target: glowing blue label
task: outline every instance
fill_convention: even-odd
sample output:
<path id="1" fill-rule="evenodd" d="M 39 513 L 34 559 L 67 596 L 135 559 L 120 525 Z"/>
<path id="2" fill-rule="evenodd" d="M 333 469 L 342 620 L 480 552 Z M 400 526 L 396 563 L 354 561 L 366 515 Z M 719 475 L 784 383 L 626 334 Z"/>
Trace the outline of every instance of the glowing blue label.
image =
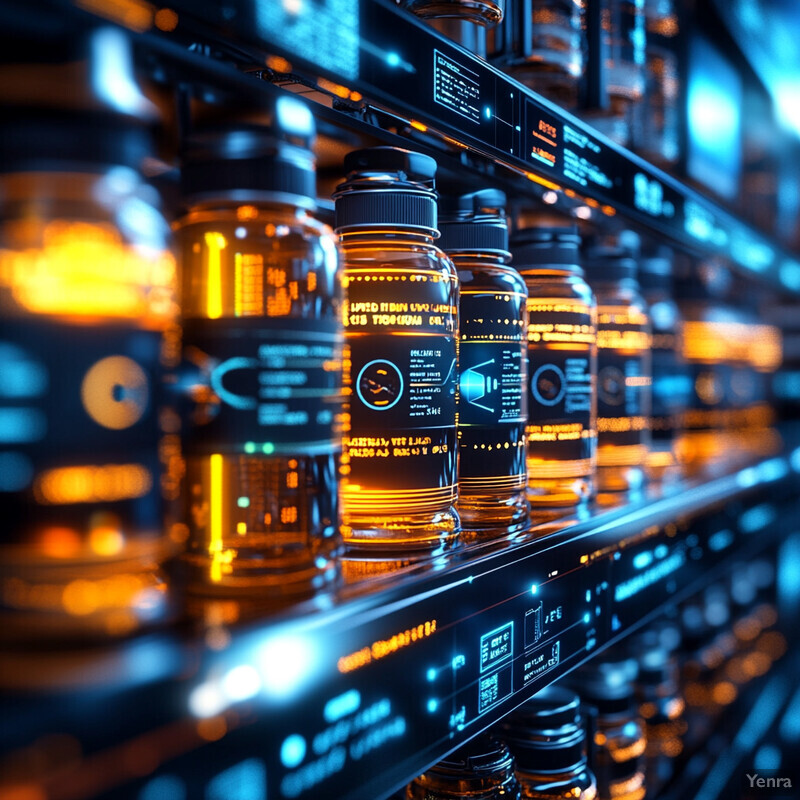
<path id="1" fill-rule="evenodd" d="M 479 698 L 478 707 L 479 713 L 482 713 L 500 702 L 511 694 L 513 690 L 512 673 L 511 664 L 506 667 L 480 679 L 479 684 Z"/>
<path id="2" fill-rule="evenodd" d="M 510 622 L 482 636 L 480 643 L 480 668 L 481 672 L 493 667 L 500 663 L 511 658 L 513 653 L 513 622 Z"/>

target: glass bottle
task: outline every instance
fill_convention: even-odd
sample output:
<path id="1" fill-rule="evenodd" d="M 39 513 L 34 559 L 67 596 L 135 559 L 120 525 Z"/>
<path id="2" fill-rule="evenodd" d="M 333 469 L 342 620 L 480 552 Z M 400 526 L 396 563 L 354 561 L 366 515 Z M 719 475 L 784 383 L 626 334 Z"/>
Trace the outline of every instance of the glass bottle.
<path id="1" fill-rule="evenodd" d="M 344 250 L 345 324 L 347 352 L 344 373 L 347 418 L 342 463 L 343 536 L 349 545 L 388 549 L 435 548 L 454 542 L 461 527 L 455 505 L 457 497 L 456 388 L 458 317 L 458 276 L 452 263 L 433 241 L 438 237 L 436 196 L 434 186 L 436 164 L 433 158 L 398 148 L 378 147 L 349 153 L 345 160 L 346 181 L 336 191 L 336 227 Z"/>
<path id="2" fill-rule="evenodd" d="M 646 35 L 644 9 L 645 0 L 602 0 L 601 25 L 605 52 L 604 71 L 605 87 L 608 97 L 608 108 L 601 111 L 591 111 L 586 115 L 596 129 L 604 133 L 611 139 L 621 145 L 627 146 L 630 136 L 630 109 L 642 99 L 645 88 Z"/>
<path id="3" fill-rule="evenodd" d="M 580 82 L 585 72 L 585 4 L 574 0 L 531 0 L 521 6 L 520 13 L 529 12 L 529 19 L 522 20 L 513 27 L 517 35 L 512 35 L 509 52 L 502 51 L 492 60 L 525 86 L 571 111 L 578 107 Z"/>
<path id="4" fill-rule="evenodd" d="M 455 264 L 460 281 L 458 430 L 459 474 L 459 513 L 465 531 L 503 531 L 513 534 L 527 526 L 528 518 L 525 426 L 527 421 L 527 288 L 519 273 L 509 266 L 508 233 L 505 215 L 505 194 L 489 189 L 442 201 L 440 208 L 441 247 Z"/>
<path id="5" fill-rule="evenodd" d="M 521 800 L 520 787 L 515 775 L 514 759 L 506 745 L 492 735 L 481 734 L 413 780 L 406 788 L 406 800 L 458 800 L 465 798 L 472 800 Z"/>
<path id="6" fill-rule="evenodd" d="M 632 107 L 632 143 L 635 149 L 651 161 L 665 167 L 673 165 L 679 157 L 679 113 L 680 83 L 678 61 L 674 43 L 678 30 L 678 21 L 672 0 L 645 0 L 644 9 L 646 32 L 645 90 L 643 100 Z"/>
<path id="7" fill-rule="evenodd" d="M 196 406 L 187 436 L 186 517 L 191 533 L 187 557 L 194 594 L 225 595 L 272 602 L 308 594 L 335 579 L 338 541 L 337 474 L 341 443 L 341 362 L 343 341 L 337 247 L 332 231 L 315 219 L 315 170 L 311 150 L 315 128 L 309 109 L 297 99 L 283 96 L 272 105 L 247 111 L 224 104 L 198 109 L 185 146 L 182 176 L 187 212 L 177 224 L 182 252 L 185 357 L 197 370 L 188 382 Z"/>
<path id="8" fill-rule="evenodd" d="M 645 468 L 650 445 L 650 418 L 652 401 L 651 326 L 648 308 L 641 294 L 637 278 L 637 264 L 625 248 L 609 246 L 598 246 L 589 250 L 584 263 L 588 280 L 597 297 L 598 313 L 597 335 L 598 351 L 597 395 L 598 399 L 597 485 L 601 492 L 614 492 L 640 489 L 645 481 Z"/>
<path id="9" fill-rule="evenodd" d="M 152 156 L 151 128 L 157 114 L 134 81 L 130 42 L 122 32 L 103 28 L 62 48 L 53 43 L 46 65 L 19 59 L 0 68 L 3 149 L 0 159 L 0 512 L 3 528 L 0 565 L 0 639 L 39 641 L 124 635 L 164 620 L 171 608 L 162 563 L 176 552 L 183 535 L 166 517 L 170 501 L 176 498 L 181 469 L 179 422 L 165 398 L 163 382 L 178 353 L 176 277 L 169 227 L 159 210 L 159 196 L 140 174 L 142 160 Z M 102 79 L 111 73 L 115 78 L 114 90 Z M 40 46 L 19 51 L 39 54 Z"/>
<path id="10" fill-rule="evenodd" d="M 527 430 L 528 497 L 534 514 L 555 509 L 567 509 L 581 504 L 592 495 L 595 468 L 596 432 L 596 402 L 595 387 L 597 371 L 596 332 L 597 311 L 594 295 L 585 281 L 578 261 L 580 238 L 576 226 L 561 227 L 529 227 L 512 234 L 511 245 L 515 267 L 523 277 L 528 289 L 529 420 Z"/>
<path id="11" fill-rule="evenodd" d="M 505 0 L 401 0 L 400 5 L 424 20 L 439 32 L 480 56 L 486 57 L 486 30 L 501 22 L 504 16 Z"/>
<path id="12" fill-rule="evenodd" d="M 657 475 L 675 465 L 675 444 L 681 429 L 691 390 L 691 382 L 682 352 L 680 311 L 674 297 L 672 282 L 672 261 L 667 254 L 641 259 L 640 264 L 639 279 L 644 297 L 649 308 L 652 327 L 652 366 L 653 372 L 652 405 L 650 421 L 651 437 L 651 449 L 647 465 Z"/>
<path id="13" fill-rule="evenodd" d="M 588 765 L 585 721 L 581 713 L 579 697 L 573 692 L 560 686 L 547 686 L 501 721 L 497 735 L 507 742 L 515 758 L 517 778 L 520 784 L 522 797 L 532 800 L 594 800 L 597 795 L 596 781 Z"/>
<path id="14" fill-rule="evenodd" d="M 647 741 L 644 723 L 637 714 L 633 685 L 637 672 L 636 662 L 632 658 L 616 661 L 592 661 L 569 677 L 569 684 L 577 691 L 591 716 L 594 730 L 591 763 L 597 782 L 599 800 L 643 800 L 646 794 L 644 759 Z"/>

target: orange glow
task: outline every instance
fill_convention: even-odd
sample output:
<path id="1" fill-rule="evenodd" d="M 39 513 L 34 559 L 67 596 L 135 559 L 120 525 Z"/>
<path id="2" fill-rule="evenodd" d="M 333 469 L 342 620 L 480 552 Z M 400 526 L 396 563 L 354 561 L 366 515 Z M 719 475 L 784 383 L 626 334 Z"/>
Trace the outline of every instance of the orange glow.
<path id="1" fill-rule="evenodd" d="M 92 550 L 98 555 L 108 557 L 119 554 L 123 549 L 125 542 L 124 536 L 119 528 L 119 520 L 113 515 L 100 514 L 98 520 L 99 524 L 91 530 L 89 537 L 89 544 Z M 117 524 L 114 524 L 115 519 Z"/>
<path id="2" fill-rule="evenodd" d="M 428 638 L 436 632 L 437 622 L 435 619 L 421 623 L 413 628 L 405 630 L 385 640 L 376 640 L 371 646 L 362 648 L 355 652 L 340 658 L 337 663 L 338 670 L 343 673 L 347 673 L 364 666 L 374 660 L 378 660 L 423 639 Z"/>
<path id="3" fill-rule="evenodd" d="M 269 55 L 266 60 L 266 65 L 272 70 L 279 73 L 290 73 L 292 70 L 292 65 L 289 61 L 282 57 L 274 55 Z"/>
<path id="4" fill-rule="evenodd" d="M 123 464 L 119 465 L 95 465 L 66 467 L 45 471 L 37 479 L 34 485 L 34 493 L 38 502 L 44 504 L 62 504 L 92 502 L 108 502 L 141 497 L 151 490 L 152 482 L 151 474 L 144 466 L 136 464 Z"/>
<path id="5" fill-rule="evenodd" d="M 317 83 L 320 88 L 333 94 L 343 99 L 348 99 L 350 96 L 350 90 L 346 87 L 323 78 L 318 78 Z"/>
<path id="6" fill-rule="evenodd" d="M 81 384 L 81 399 L 85 410 L 94 421 L 103 427 L 115 430 L 120 430 L 130 427 L 140 420 L 147 408 L 149 393 L 148 379 L 142 368 L 133 360 L 125 356 L 115 355 L 98 360 L 86 373 Z"/>
<path id="7" fill-rule="evenodd" d="M 227 241 L 222 234 L 214 232 L 206 232 L 204 238 L 208 251 L 207 292 L 206 309 L 208 318 L 217 319 L 221 317 L 223 312 L 222 293 L 222 275 L 221 252 L 227 245 Z"/>
<path id="8" fill-rule="evenodd" d="M 163 8 L 156 12 L 154 19 L 156 27 L 160 30 L 166 32 L 173 32 L 177 27 L 179 18 L 177 13 L 171 9 Z"/>
<path id="9" fill-rule="evenodd" d="M 114 22 L 139 33 L 146 31 L 153 25 L 153 5 L 142 0 L 76 0 L 76 5 L 86 11 Z"/>
<path id="10" fill-rule="evenodd" d="M 777 369 L 782 361 L 782 340 L 780 330 L 774 326 L 739 323 L 699 321 L 684 321 L 682 339 L 684 356 L 687 360 L 703 363 L 719 363 L 733 361 L 749 364 L 759 371 L 771 372 Z"/>
<path id="11" fill-rule="evenodd" d="M 241 221 L 248 221 L 258 219 L 258 210 L 255 206 L 249 205 L 243 205 L 236 208 L 236 218 Z"/>
<path id="12" fill-rule="evenodd" d="M 712 691 L 712 697 L 715 703 L 722 705 L 727 705 L 731 703 L 736 699 L 738 692 L 735 686 L 731 683 L 727 681 L 722 681 L 715 685 Z"/>
<path id="13" fill-rule="evenodd" d="M 224 717 L 218 716 L 199 720 L 196 724 L 198 735 L 207 741 L 216 741 L 222 738 L 227 732 L 227 725 Z"/>
<path id="14" fill-rule="evenodd" d="M 556 191 L 560 191 L 561 187 L 559 185 L 538 176 L 533 173 L 527 172 L 526 171 L 525 175 L 529 180 L 545 187 L 551 190 Z"/>
<path id="15" fill-rule="evenodd" d="M 176 274 L 174 258 L 169 252 L 162 252 L 146 255 L 125 243 L 116 229 L 109 225 L 59 220 L 48 223 L 43 230 L 41 247 L 16 251 L 0 248 L 0 287 L 10 289 L 13 301 L 29 313 L 67 316 L 75 320 L 94 321 L 100 318 L 138 319 L 144 327 L 161 327 L 176 314 L 176 308 L 172 292 Z"/>
<path id="16" fill-rule="evenodd" d="M 52 527 L 46 529 L 41 533 L 39 541 L 41 550 L 44 555 L 51 558 L 71 558 L 77 554 L 81 547 L 81 540 L 77 531 L 73 529 L 64 527 Z"/>
<path id="17" fill-rule="evenodd" d="M 424 132 L 428 130 L 427 126 L 422 123 L 415 120 L 411 120 L 410 125 L 414 128 L 422 132 Z"/>

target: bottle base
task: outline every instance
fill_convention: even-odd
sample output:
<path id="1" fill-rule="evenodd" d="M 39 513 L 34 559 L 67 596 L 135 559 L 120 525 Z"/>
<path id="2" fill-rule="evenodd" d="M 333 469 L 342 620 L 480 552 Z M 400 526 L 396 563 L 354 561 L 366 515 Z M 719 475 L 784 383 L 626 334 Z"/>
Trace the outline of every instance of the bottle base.
<path id="1" fill-rule="evenodd" d="M 614 493 L 637 492 L 645 486 L 647 478 L 645 468 L 639 465 L 621 466 L 608 466 L 598 465 L 596 480 L 598 492 L 605 493 Z"/>
<path id="2" fill-rule="evenodd" d="M 473 541 L 505 535 L 514 535 L 528 529 L 530 525 L 530 507 L 524 490 L 510 496 L 492 497 L 487 495 L 475 496 L 460 496 L 457 506 L 462 526 L 462 540 Z"/>
<path id="3" fill-rule="evenodd" d="M 372 551 L 389 551 L 400 552 L 408 550 L 443 551 L 456 545 L 462 532 L 459 514 L 453 506 L 446 511 L 432 515 L 428 514 L 418 515 L 409 514 L 399 517 L 376 516 L 372 517 L 364 516 L 345 518 L 342 527 L 342 535 L 347 550 L 360 549 Z"/>

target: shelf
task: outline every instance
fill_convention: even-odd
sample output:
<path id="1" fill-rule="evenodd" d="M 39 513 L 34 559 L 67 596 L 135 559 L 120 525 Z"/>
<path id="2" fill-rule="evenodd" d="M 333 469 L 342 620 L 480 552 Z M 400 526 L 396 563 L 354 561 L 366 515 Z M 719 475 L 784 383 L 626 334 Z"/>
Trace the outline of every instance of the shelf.
<path id="1" fill-rule="evenodd" d="M 519 538 L 468 547 L 345 589 L 336 603 L 307 604 L 272 620 L 213 628 L 204 639 L 187 631 L 155 634 L 102 653 L 59 654 L 50 662 L 37 653 L 27 664 L 20 656 L 0 662 L 6 683 L 10 671 L 35 681 L 49 674 L 63 685 L 31 694 L 16 691 L 8 700 L 0 749 L 5 753 L 56 731 L 78 738 L 86 755 L 71 774 L 67 793 L 58 775 L 43 780 L 47 798 L 150 798 L 144 788 L 149 780 L 177 780 L 192 797 L 252 800 L 301 797 L 382 798 L 458 745 L 495 722 L 529 696 L 740 562 L 775 544 L 782 532 L 774 520 L 789 514 L 787 503 L 797 485 L 800 450 L 715 478 L 674 484 L 668 491 L 592 515 L 585 521 L 563 521 Z M 236 774 L 247 774 L 251 794 L 235 794 Z"/>
<path id="2" fill-rule="evenodd" d="M 604 137 L 586 124 L 531 91 L 386 0 L 337 0 L 295 5 L 277 0 L 229 0 L 213 4 L 178 0 L 170 5 L 178 12 L 172 32 L 149 31 L 140 39 L 158 54 L 180 60 L 180 47 L 193 43 L 222 57 L 216 64 L 230 75 L 231 85 L 240 85 L 237 69 L 254 73 L 250 80 L 265 76 L 293 91 L 311 93 L 311 86 L 322 87 L 340 125 L 366 126 L 378 140 L 386 138 L 382 127 L 403 123 L 404 135 L 416 137 L 425 148 L 454 151 L 468 161 L 482 162 L 491 173 L 514 172 L 519 196 L 540 197 L 546 190 L 558 190 L 567 203 L 586 203 L 594 215 L 618 215 L 692 253 L 728 257 L 743 273 L 790 291 L 800 291 L 800 260 L 708 198 Z M 202 82 L 204 70 L 192 71 L 197 62 L 186 52 L 184 77 Z M 54 14 L 75 10 L 67 0 L 49 0 Z M 75 3 L 84 8 L 97 8 L 95 4 Z"/>

